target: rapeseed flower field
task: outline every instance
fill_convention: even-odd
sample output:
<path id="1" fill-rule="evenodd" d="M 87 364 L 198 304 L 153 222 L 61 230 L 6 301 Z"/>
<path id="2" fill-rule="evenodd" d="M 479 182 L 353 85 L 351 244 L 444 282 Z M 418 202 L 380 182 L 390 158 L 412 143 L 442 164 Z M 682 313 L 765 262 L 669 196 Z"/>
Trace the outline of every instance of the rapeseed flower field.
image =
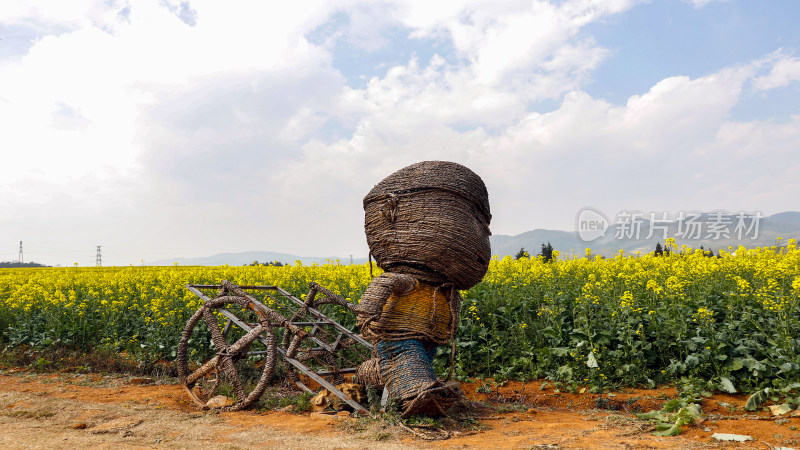
<path id="1" fill-rule="evenodd" d="M 484 281 L 465 293 L 457 339 L 457 372 L 461 377 L 474 376 L 514 379 L 547 378 L 564 385 L 598 390 L 616 386 L 691 382 L 702 389 L 746 392 L 766 387 L 785 388 L 800 380 L 800 251 L 791 239 L 785 247 L 721 250 L 717 258 L 670 242 L 670 255 L 619 255 L 613 258 L 594 257 L 561 259 L 547 263 L 543 258 L 493 259 Z M 312 280 L 356 303 L 370 281 L 370 266 L 330 264 L 307 266 L 297 263 L 290 266 L 151 267 L 0 269 L 0 345 L 11 347 L 23 345 L 36 349 L 60 345 L 90 351 L 100 348 L 128 354 L 141 360 L 174 359 L 177 343 L 186 321 L 201 303 L 183 286 L 188 283 L 214 284 L 225 278 L 239 285 L 277 285 L 301 297 Z M 443 371 L 450 351 L 441 347 L 434 366 Z"/>

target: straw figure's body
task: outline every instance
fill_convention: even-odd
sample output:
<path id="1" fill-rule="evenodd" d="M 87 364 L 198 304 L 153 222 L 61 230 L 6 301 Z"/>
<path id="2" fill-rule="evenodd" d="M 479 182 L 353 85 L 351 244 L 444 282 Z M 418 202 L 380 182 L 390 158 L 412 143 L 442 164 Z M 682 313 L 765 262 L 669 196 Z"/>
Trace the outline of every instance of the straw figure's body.
<path id="1" fill-rule="evenodd" d="M 484 277 L 490 259 L 489 232 L 490 215 L 486 186 L 476 174 L 462 165 L 441 161 L 426 161 L 403 168 L 381 181 L 364 199 L 366 235 L 371 254 L 385 273 L 375 278 L 367 288 L 357 308 L 358 322 L 363 336 L 374 341 L 377 357 L 359 371 L 358 378 L 368 384 L 385 385 L 392 397 L 399 401 L 405 415 L 425 413 L 431 415 L 442 415 L 457 397 L 453 388 L 435 378 L 432 363 L 437 346 L 452 342 L 458 326 L 461 298 L 458 291 L 472 287 Z M 451 350 L 451 376 L 455 345 Z"/>

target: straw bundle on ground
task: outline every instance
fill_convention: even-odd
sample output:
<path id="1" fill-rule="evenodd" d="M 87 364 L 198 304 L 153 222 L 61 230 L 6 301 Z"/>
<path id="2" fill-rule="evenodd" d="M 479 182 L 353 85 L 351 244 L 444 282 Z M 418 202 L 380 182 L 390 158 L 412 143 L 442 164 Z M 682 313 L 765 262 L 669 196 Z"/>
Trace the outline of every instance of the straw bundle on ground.
<path id="1" fill-rule="evenodd" d="M 365 219 L 365 230 L 370 251 L 380 267 L 385 270 L 413 275 L 419 279 L 435 283 L 451 282 L 459 289 L 468 289 L 478 283 L 484 276 L 491 258 L 489 222 L 491 218 L 487 190 L 481 178 L 469 169 L 457 163 L 442 161 L 425 161 L 408 166 L 388 176 L 374 187 L 364 199 Z"/>

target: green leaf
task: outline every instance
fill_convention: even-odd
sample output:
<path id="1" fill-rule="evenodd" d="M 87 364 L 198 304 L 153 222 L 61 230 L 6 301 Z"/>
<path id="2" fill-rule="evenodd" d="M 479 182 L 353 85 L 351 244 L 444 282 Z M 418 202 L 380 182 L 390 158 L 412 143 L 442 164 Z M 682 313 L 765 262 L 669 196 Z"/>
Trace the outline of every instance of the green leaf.
<path id="1" fill-rule="evenodd" d="M 681 402 L 680 399 L 673 399 L 668 401 L 663 405 L 662 410 L 666 412 L 674 412 L 678 410 L 681 406 Z"/>
<path id="2" fill-rule="evenodd" d="M 782 388 L 781 391 L 785 393 L 788 392 L 795 390 L 800 390 L 800 383 L 795 382 L 788 385 Z"/>
<path id="3" fill-rule="evenodd" d="M 768 399 L 769 393 L 769 388 L 758 391 L 752 394 L 748 399 L 745 405 L 745 409 L 748 411 L 755 411 Z"/>
<path id="4" fill-rule="evenodd" d="M 689 368 L 696 366 L 699 364 L 699 359 L 697 356 L 693 355 L 688 355 L 684 363 Z"/>
<path id="5" fill-rule="evenodd" d="M 552 338 L 556 338 L 559 336 L 559 332 L 553 328 L 551 327 L 547 327 L 543 329 L 542 328 L 541 333 L 546 336 Z"/>
<path id="6" fill-rule="evenodd" d="M 744 366 L 744 362 L 743 358 L 736 358 L 732 360 L 728 366 L 729 370 L 734 371 L 741 370 Z"/>
<path id="7" fill-rule="evenodd" d="M 702 412 L 700 405 L 696 403 L 692 403 L 688 405 L 683 409 L 686 415 L 687 416 L 693 419 L 697 418 L 701 416 Z"/>
<path id="8" fill-rule="evenodd" d="M 574 329 L 571 336 L 574 341 L 587 341 L 589 340 L 589 336 L 585 333 L 582 331 L 575 329 Z"/>
<path id="9" fill-rule="evenodd" d="M 720 384 L 719 388 L 723 391 L 729 393 L 736 393 L 737 391 L 731 380 L 726 377 L 721 377 L 720 380 Z"/>
<path id="10" fill-rule="evenodd" d="M 677 424 L 674 424 L 669 428 L 665 430 L 661 431 L 655 431 L 651 433 L 652 435 L 657 436 L 673 436 L 681 434 L 682 430 L 681 426 Z"/>
<path id="11" fill-rule="evenodd" d="M 675 423 L 669 422 L 657 422 L 655 426 L 655 427 L 657 431 L 662 431 L 667 430 L 673 427 Z"/>
<path id="12" fill-rule="evenodd" d="M 596 338 L 595 343 L 595 344 L 602 345 L 608 344 L 611 342 L 610 337 L 608 333 L 602 332 L 598 334 Z"/>
<path id="13" fill-rule="evenodd" d="M 654 410 L 649 412 L 640 414 L 634 413 L 637 418 L 643 420 L 648 420 L 656 418 L 660 413 L 660 411 L 656 411 Z"/>
<path id="14" fill-rule="evenodd" d="M 573 376 L 573 371 L 571 367 L 566 365 L 563 365 L 558 368 L 556 372 L 556 376 L 558 380 L 565 381 L 570 381 Z"/>

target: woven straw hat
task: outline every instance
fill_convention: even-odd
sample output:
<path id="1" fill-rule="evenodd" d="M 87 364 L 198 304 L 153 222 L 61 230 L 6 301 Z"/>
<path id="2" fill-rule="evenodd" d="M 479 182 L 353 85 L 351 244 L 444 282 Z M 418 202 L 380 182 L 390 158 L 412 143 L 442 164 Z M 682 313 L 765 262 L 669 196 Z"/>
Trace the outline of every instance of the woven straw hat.
<path id="1" fill-rule="evenodd" d="M 380 267 L 390 272 L 411 274 L 423 280 L 438 283 L 451 282 L 459 289 L 467 289 L 478 283 L 485 274 L 491 257 L 489 224 L 491 219 L 487 189 L 480 177 L 465 166 L 448 161 L 425 161 L 405 167 L 390 175 L 373 187 L 364 199 L 365 219 L 365 230 L 370 251 Z"/>

